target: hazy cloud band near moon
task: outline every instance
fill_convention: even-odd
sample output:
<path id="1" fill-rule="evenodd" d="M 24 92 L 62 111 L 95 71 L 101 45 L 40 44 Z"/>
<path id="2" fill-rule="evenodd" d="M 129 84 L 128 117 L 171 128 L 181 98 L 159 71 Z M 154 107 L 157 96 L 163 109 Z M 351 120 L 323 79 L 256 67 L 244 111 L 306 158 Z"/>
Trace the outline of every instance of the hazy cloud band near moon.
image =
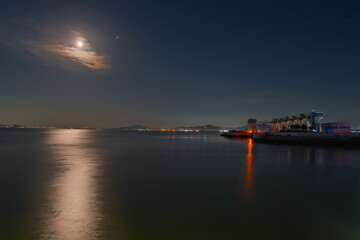
<path id="1" fill-rule="evenodd" d="M 26 20 L 13 17 L 1 17 L 0 31 L 8 33 L 4 37 L 0 37 L 0 43 L 16 48 L 20 50 L 25 50 L 41 58 L 47 65 L 60 67 L 74 70 L 79 68 L 75 66 L 77 64 L 93 70 L 98 70 L 109 69 L 111 57 L 97 51 L 83 35 L 79 32 L 78 32 L 56 28 L 40 23 L 30 19 L 26 19 Z M 18 28 L 24 29 L 28 30 L 26 31 L 17 31 Z M 81 40 L 81 46 L 77 45 Z"/>
<path id="2" fill-rule="evenodd" d="M 84 37 L 78 36 L 76 40 L 74 38 L 74 42 L 67 44 L 56 42 L 52 44 L 42 46 L 43 50 L 52 53 L 57 54 L 66 58 L 68 58 L 73 61 L 77 62 L 89 68 L 97 70 L 105 69 L 109 67 L 110 56 L 101 55 L 95 51 Z M 81 43 L 81 47 L 76 45 L 76 43 Z M 80 33 L 75 33 L 78 35 Z"/>

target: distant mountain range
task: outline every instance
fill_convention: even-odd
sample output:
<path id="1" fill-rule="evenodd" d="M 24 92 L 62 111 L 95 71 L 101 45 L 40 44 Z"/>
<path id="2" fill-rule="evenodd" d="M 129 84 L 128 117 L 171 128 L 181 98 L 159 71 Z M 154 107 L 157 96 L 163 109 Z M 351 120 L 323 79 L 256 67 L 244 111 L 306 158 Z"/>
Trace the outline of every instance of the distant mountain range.
<path id="1" fill-rule="evenodd" d="M 149 130 L 153 128 L 146 127 L 141 125 L 133 125 L 129 126 L 116 128 L 112 128 L 112 129 L 121 130 L 125 130 L 123 131 L 130 130 L 134 131 L 143 130 Z"/>
<path id="2" fill-rule="evenodd" d="M 233 128 L 235 127 L 223 127 L 209 124 L 205 125 L 202 125 L 183 127 L 167 128 L 163 129 L 148 127 L 138 124 L 137 125 L 133 125 L 122 127 L 115 128 L 111 128 L 109 129 L 124 131 L 150 131 L 155 130 L 153 131 L 160 130 L 169 130 L 187 131 L 185 130 L 194 131 L 211 131 L 232 130 L 242 130 L 251 129 L 250 125 L 246 125 L 241 127 Z M 20 125 L 16 124 L 8 125 L 1 125 L 0 123 L 0 128 L 45 128 L 43 127 L 36 127 Z M 258 129 L 259 130 L 264 131 L 268 131 L 272 129 L 272 126 L 268 124 L 262 123 L 261 123 L 257 125 Z M 72 127 L 72 129 L 94 129 L 96 128 L 82 127 L 75 127 L 77 128 Z M 64 128 L 68 128 L 70 127 L 66 127 Z M 62 127 L 57 127 L 60 128 Z"/>
<path id="3" fill-rule="evenodd" d="M 206 124 L 208 125 L 203 125 L 184 127 L 180 127 L 170 128 L 180 131 L 190 130 L 191 131 L 211 131 L 230 130 L 234 130 L 232 129 L 238 130 L 242 130 L 251 129 L 250 125 L 246 125 L 241 127 L 234 128 L 230 127 L 223 127 L 214 125 Z M 139 125 L 133 125 L 124 127 L 114 128 L 112 129 L 127 131 L 151 130 L 156 130 L 156 128 L 147 127 L 142 125 L 137 124 Z M 257 125 L 258 129 L 262 131 L 268 131 L 271 129 L 271 125 L 263 123 Z"/>
<path id="4" fill-rule="evenodd" d="M 216 126 L 208 124 L 208 125 L 197 126 L 185 127 L 177 127 L 174 129 L 179 130 L 192 130 L 209 131 L 215 131 L 222 130 L 223 128 L 219 126 Z"/>

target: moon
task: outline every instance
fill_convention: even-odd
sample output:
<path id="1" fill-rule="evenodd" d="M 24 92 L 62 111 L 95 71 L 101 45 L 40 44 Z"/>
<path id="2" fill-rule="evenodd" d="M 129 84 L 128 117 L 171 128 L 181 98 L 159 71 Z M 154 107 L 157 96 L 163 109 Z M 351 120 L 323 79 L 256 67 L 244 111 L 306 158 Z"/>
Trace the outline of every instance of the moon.
<path id="1" fill-rule="evenodd" d="M 83 48 L 83 42 L 82 41 L 78 41 L 77 44 L 77 46 L 81 48 L 82 46 Z"/>

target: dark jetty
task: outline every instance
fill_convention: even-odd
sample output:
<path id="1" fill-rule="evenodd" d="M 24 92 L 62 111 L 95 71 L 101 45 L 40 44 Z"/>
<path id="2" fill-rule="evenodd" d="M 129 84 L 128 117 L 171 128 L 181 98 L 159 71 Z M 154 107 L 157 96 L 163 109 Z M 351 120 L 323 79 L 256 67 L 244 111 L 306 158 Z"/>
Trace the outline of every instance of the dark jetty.
<path id="1" fill-rule="evenodd" d="M 254 141 L 266 143 L 281 144 L 292 144 L 313 145 L 336 146 L 340 146 L 359 147 L 360 149 L 360 134 L 340 134 L 342 133 L 337 134 L 317 133 L 305 133 L 283 132 L 279 132 L 277 133 L 255 134 L 253 137 Z"/>

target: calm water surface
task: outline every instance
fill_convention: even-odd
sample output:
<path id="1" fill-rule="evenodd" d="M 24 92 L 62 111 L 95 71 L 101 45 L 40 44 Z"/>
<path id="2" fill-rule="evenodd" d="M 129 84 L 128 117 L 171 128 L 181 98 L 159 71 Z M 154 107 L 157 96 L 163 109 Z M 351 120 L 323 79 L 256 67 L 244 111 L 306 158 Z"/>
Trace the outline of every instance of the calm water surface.
<path id="1" fill-rule="evenodd" d="M 223 139 L 216 134 L 199 134 L 127 132 L 92 130 L 51 130 L 3 129 L 0 133 L 0 239 L 122 239 L 126 240 L 243 239 L 360 239 L 360 149 L 334 149 L 306 146 L 269 145 L 254 143 L 250 140 Z"/>

